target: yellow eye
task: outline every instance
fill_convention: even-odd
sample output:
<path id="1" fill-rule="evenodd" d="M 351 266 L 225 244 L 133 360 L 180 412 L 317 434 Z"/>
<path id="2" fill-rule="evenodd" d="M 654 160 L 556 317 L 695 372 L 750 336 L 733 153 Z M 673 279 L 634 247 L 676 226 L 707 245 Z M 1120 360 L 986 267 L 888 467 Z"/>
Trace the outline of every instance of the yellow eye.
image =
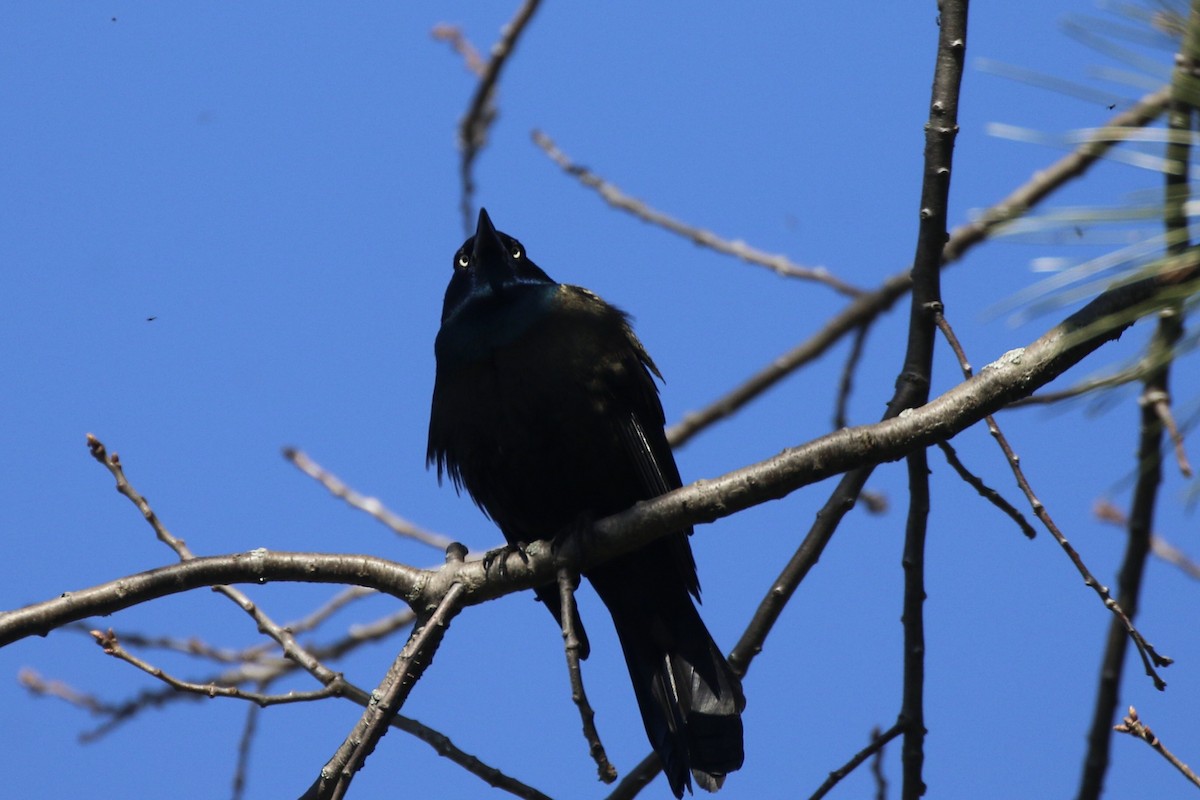
<path id="1" fill-rule="evenodd" d="M 522 256 L 522 249 L 518 246 L 514 245 L 511 250 L 511 256 L 515 259 L 520 259 Z"/>
<path id="2" fill-rule="evenodd" d="M 467 268 L 469 265 L 469 259 L 467 255 L 463 254 L 458 256 L 457 262 L 458 266 L 463 269 Z"/>

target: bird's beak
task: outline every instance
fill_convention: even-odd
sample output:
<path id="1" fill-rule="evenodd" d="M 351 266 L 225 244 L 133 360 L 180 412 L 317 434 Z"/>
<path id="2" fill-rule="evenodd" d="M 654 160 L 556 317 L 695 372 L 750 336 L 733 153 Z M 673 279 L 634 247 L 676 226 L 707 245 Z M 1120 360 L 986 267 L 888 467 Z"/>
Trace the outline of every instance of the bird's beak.
<path id="1" fill-rule="evenodd" d="M 496 261 L 505 262 L 507 253 L 485 209 L 481 208 L 479 214 L 474 240 L 473 253 L 476 263 L 485 264 Z"/>
<path id="2" fill-rule="evenodd" d="M 508 254 L 493 225 L 485 209 L 481 208 L 479 214 L 473 247 L 473 260 L 481 270 L 496 294 L 502 294 L 505 286 L 512 280 L 512 268 L 508 261 Z"/>

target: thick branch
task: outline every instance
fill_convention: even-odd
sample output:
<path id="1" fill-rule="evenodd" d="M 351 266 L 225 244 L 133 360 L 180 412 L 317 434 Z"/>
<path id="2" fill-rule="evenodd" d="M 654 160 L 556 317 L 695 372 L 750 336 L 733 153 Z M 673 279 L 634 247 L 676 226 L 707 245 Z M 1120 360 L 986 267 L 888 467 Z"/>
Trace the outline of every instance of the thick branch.
<path id="1" fill-rule="evenodd" d="M 980 243 L 999 225 L 1020 217 L 1055 191 L 1083 174 L 1122 139 L 1121 129 L 1147 125 L 1160 115 L 1169 97 L 1169 86 L 1143 97 L 1133 108 L 1115 116 L 1089 140 L 1045 169 L 1037 171 L 1031 179 L 985 211 L 974 221 L 958 226 L 951 232 L 943 251 L 943 267 L 959 259 L 972 247 Z M 910 289 L 912 282 L 909 269 L 888 278 L 876 289 L 856 298 L 809 339 L 774 360 L 766 367 L 729 393 L 701 410 L 686 414 L 682 420 L 668 429 L 668 437 L 674 447 L 681 446 L 703 429 L 729 416 L 805 364 L 819 357 L 848 333 L 874 321 Z"/>
<path id="2" fill-rule="evenodd" d="M 0 647 L 32 635 L 45 635 L 55 628 L 93 616 L 105 616 L 135 605 L 169 595 L 223 584 L 262 583 L 269 581 L 289 581 L 357 585 L 370 587 L 399 596 L 418 592 L 423 571 L 373 556 L 256 551 L 246 553 L 193 558 L 183 562 L 135 574 L 80 591 L 68 591 L 51 600 L 0 614 Z"/>
<path id="3" fill-rule="evenodd" d="M 325 765 L 314 783 L 302 798 L 341 800 L 346 794 L 352 781 L 389 727 L 393 719 L 433 657 L 450 621 L 460 609 L 462 586 L 455 584 L 450 587 L 436 610 L 418 626 L 376 690 L 359 721 L 332 758 Z"/>
<path id="4" fill-rule="evenodd" d="M 936 339 L 935 317 L 941 310 L 940 276 L 947 233 L 948 201 L 954 146 L 958 131 L 958 108 L 967 33 L 968 0 L 944 0 L 938 4 L 941 12 L 935 72 L 925 138 L 924 169 L 919 215 L 920 225 L 912 272 L 913 282 L 906 354 L 889 415 L 927 403 L 932 379 L 933 350 Z M 902 795 L 905 800 L 915 800 L 925 794 L 923 775 L 925 726 L 924 706 L 925 642 L 923 608 L 926 597 L 924 559 L 930 501 L 928 454 L 924 448 L 910 452 L 907 461 L 909 500 L 902 560 L 904 572 L 903 622 L 904 638 L 902 707 L 898 718 L 905 728 L 902 746 Z"/>
<path id="5" fill-rule="evenodd" d="M 1030 394 L 1114 339 L 1135 320 L 1188 290 L 1198 271 L 1193 256 L 1169 280 L 1157 275 L 1108 291 L 1027 346 L 1007 353 L 972 377 L 923 406 L 876 424 L 844 429 L 711 480 L 702 480 L 597 522 L 591 537 L 572 537 L 560 547 L 560 557 L 576 549 L 575 567 L 583 567 L 644 545 L 658 537 L 687 526 L 711 522 L 755 505 L 784 497 L 799 488 L 855 468 L 902 458 L 914 449 L 948 439 L 1015 399 Z M 158 597 L 222 583 L 260 583 L 268 581 L 296 581 L 368 586 L 401 598 L 423 610 L 432 609 L 455 581 L 465 585 L 464 606 L 478 603 L 515 591 L 554 581 L 556 556 L 545 542 L 533 542 L 526 550 L 527 562 L 515 553 L 493 562 L 489 571 L 478 558 L 428 571 L 370 556 L 258 551 L 192 560 L 131 576 L 0 615 L 0 646 L 94 615 L 106 615 Z M 587 553 L 578 553 L 579 538 L 588 539 Z"/>
<path id="6" fill-rule="evenodd" d="M 1118 579 L 1117 600 L 1131 621 L 1137 613 L 1142 580 L 1151 545 L 1154 514 L 1162 472 L 1161 451 L 1164 424 L 1158 406 L 1167 402 L 1170 364 L 1174 348 L 1183 331 L 1181 309 L 1177 307 L 1160 312 L 1159 323 L 1146 360 L 1153 364 L 1145 378 L 1141 405 L 1138 456 L 1138 475 L 1128 527 L 1128 540 Z M 1176 64 L 1168 116 L 1168 129 L 1177 135 L 1168 146 L 1168 159 L 1177 169 L 1165 171 L 1164 222 L 1169 254 L 1178 257 L 1186 255 L 1189 245 L 1185 205 L 1190 195 L 1188 169 L 1197 61 L 1200 56 L 1200 2 L 1194 0 L 1186 34 Z M 1108 765 L 1114 719 L 1129 640 L 1119 619 L 1110 622 L 1103 655 L 1078 800 L 1093 800 L 1100 797 Z"/>

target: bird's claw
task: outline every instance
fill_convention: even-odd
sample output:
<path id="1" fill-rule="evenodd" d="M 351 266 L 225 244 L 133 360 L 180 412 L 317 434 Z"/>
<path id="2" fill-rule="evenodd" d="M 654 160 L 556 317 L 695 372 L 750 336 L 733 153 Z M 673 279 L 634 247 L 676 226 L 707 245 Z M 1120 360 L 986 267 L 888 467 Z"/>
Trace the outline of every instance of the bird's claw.
<path id="1" fill-rule="evenodd" d="M 507 576 L 507 562 L 508 556 L 514 553 L 519 556 L 526 565 L 529 561 L 529 556 L 526 550 L 527 546 L 523 541 L 518 543 L 507 544 L 489 551 L 484 554 L 482 559 L 485 572 L 489 572 L 493 565 L 497 565 L 498 573 L 501 577 Z"/>

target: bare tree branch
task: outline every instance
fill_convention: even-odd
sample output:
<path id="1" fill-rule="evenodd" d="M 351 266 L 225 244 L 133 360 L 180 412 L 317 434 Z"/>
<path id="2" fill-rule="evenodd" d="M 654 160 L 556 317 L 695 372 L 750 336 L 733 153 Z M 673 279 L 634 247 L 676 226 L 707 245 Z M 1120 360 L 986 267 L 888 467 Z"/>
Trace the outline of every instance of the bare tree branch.
<path id="1" fill-rule="evenodd" d="M 336 696 L 340 693 L 338 686 L 331 685 L 309 692 L 291 691 L 280 696 L 242 690 L 235 686 L 220 685 L 215 683 L 198 683 L 182 680 L 130 653 L 121 646 L 115 633 L 111 628 L 104 632 L 92 630 L 92 636 L 105 652 L 143 671 L 178 691 L 209 697 L 224 697 L 246 700 L 261 706 L 314 701 Z"/>
<path id="2" fill-rule="evenodd" d="M 1157 273 L 1106 292 L 1026 346 L 1006 353 L 977 374 L 923 406 L 878 423 L 840 430 L 714 479 L 703 480 L 636 505 L 631 509 L 598 521 L 589 537 L 571 537 L 560 546 L 566 563 L 581 568 L 642 546 L 665 533 L 715 520 L 760 503 L 781 498 L 800 487 L 869 464 L 899 459 L 914 449 L 947 440 L 1009 402 L 1048 383 L 1128 328 L 1137 318 L 1194 289 L 1199 268 L 1194 250 L 1168 275 Z M 0 614 L 0 646 L 92 616 L 109 614 L 158 597 L 222 583 L 294 581 L 366 586 L 394 595 L 423 608 L 440 599 L 453 583 L 463 583 L 467 591 L 463 604 L 473 604 L 555 580 L 556 558 L 545 542 L 533 542 L 522 556 L 509 552 L 486 567 L 480 558 L 427 571 L 372 556 L 265 551 L 201 558 L 133 575 Z M 588 538 L 586 549 L 576 541 Z"/>
<path id="3" fill-rule="evenodd" d="M 1149 367 L 1145 358 L 1129 368 L 1095 378 L 1084 380 L 1075 385 L 1062 390 L 1042 392 L 1015 401 L 1007 408 L 1021 408 L 1036 405 L 1052 404 L 1104 389 L 1123 385 L 1143 379 Z"/>
<path id="4" fill-rule="evenodd" d="M 604 800 L 632 800 L 662 771 L 661 762 L 657 754 L 651 752 L 631 770 L 623 778 Z"/>
<path id="5" fill-rule="evenodd" d="M 876 787 L 875 800 L 886 800 L 888 782 L 884 774 L 883 768 L 884 747 L 882 743 L 875 751 L 873 755 L 871 769 L 875 782 Z M 872 737 L 873 741 L 880 739 L 882 735 L 877 725 L 872 732 Z"/>
<path id="6" fill-rule="evenodd" d="M 494 95 L 501 71 L 507 63 L 519 39 L 539 7 L 541 0 L 525 0 L 511 21 L 502 28 L 500 38 L 492 47 L 489 59 L 459 127 L 461 192 L 460 207 L 465 232 L 469 233 L 473 227 L 474 205 L 473 201 L 474 191 L 473 164 L 479 153 L 486 144 L 489 130 L 497 115 Z"/>
<path id="7" fill-rule="evenodd" d="M 938 42 L 929 114 L 925 127 L 924 167 L 919 210 L 919 227 L 912 272 L 913 282 L 906 352 L 888 414 L 899 414 L 927 403 L 932 382 L 933 355 L 937 332 L 935 321 L 942 308 L 940 280 L 946 241 L 954 146 L 958 131 L 958 108 L 967 37 L 968 0 L 941 0 Z M 898 723 L 904 727 L 901 751 L 903 799 L 917 800 L 927 791 L 923 778 L 924 754 L 925 629 L 923 612 L 925 597 L 925 549 L 931 500 L 927 449 L 911 450 L 906 460 L 909 496 L 903 551 L 904 589 L 902 619 L 904 639 L 902 700 Z"/>
<path id="8" fill-rule="evenodd" d="M 654 209 L 639 200 L 628 195 L 590 170 L 575 164 L 557 146 L 552 139 L 540 130 L 533 130 L 532 140 L 544 153 L 567 173 L 594 190 L 613 207 L 632 214 L 646 222 L 656 225 L 717 252 L 736 257 L 748 263 L 768 268 L 780 276 L 803 279 L 821 283 L 844 295 L 855 297 L 862 295 L 863 291 L 840 280 L 823 267 L 806 267 L 794 263 L 782 254 L 770 254 L 759 250 L 740 240 L 726 240 L 707 230 L 692 226 Z"/>
<path id="9" fill-rule="evenodd" d="M 911 278 L 907 269 L 888 278 L 876 289 L 858 297 L 807 340 L 777 358 L 742 384 L 701 410 L 685 414 L 683 419 L 668 429 L 669 439 L 675 448 L 681 446 L 706 427 L 728 417 L 793 372 L 821 355 L 848 333 L 870 323 L 911 288 Z M 1133 108 L 1115 116 L 1098 131 L 1094 140 L 1086 142 L 1045 169 L 1037 171 L 1032 178 L 971 222 L 959 226 L 952 231 L 944 247 L 943 267 L 957 261 L 972 247 L 980 243 L 1000 225 L 1023 215 L 1059 188 L 1081 176 L 1118 142 L 1118 129 L 1147 125 L 1160 115 L 1169 97 L 1169 86 L 1143 97 Z"/>
<path id="10" fill-rule="evenodd" d="M 847 408 L 853 385 L 854 373 L 861 359 L 864 348 L 866 337 L 869 331 L 869 325 L 864 325 L 858 329 L 855 335 L 840 378 L 833 422 L 833 429 L 836 430 L 847 426 Z"/>
<path id="11" fill-rule="evenodd" d="M 1196 580 L 1200 580 L 1200 563 L 1190 558 L 1159 534 L 1151 534 L 1151 553 L 1162 560 L 1177 567 L 1188 576 Z M 1094 509 L 1094 515 L 1101 520 L 1125 528 L 1128 522 L 1128 516 L 1122 511 L 1109 501 L 1102 499 L 1096 502 Z"/>
<path id="12" fill-rule="evenodd" d="M 454 541 L 446 536 L 425 530 L 397 515 L 385 506 L 378 498 L 363 496 L 340 480 L 337 476 L 326 470 L 302 451 L 295 448 L 288 447 L 283 449 L 284 458 L 326 488 L 329 492 L 352 507 L 368 514 L 385 525 L 398 535 L 413 539 L 443 551 Z"/>
<path id="13" fill-rule="evenodd" d="M 1175 428 L 1169 412 L 1169 377 L 1175 346 L 1183 334 L 1181 301 L 1159 313 L 1158 325 L 1144 360 L 1153 365 L 1146 374 L 1141 398 L 1137 478 L 1128 526 L 1128 541 L 1118 577 L 1117 601 L 1132 621 L 1138 611 L 1142 582 L 1151 545 L 1155 509 L 1162 476 L 1162 443 L 1164 427 Z M 1164 219 L 1168 256 L 1185 257 L 1190 246 L 1185 205 L 1191 196 L 1187 166 L 1190 160 L 1189 138 L 1192 127 L 1196 81 L 1195 72 L 1200 56 L 1200 0 L 1193 0 L 1190 18 L 1177 59 L 1168 114 L 1168 129 L 1176 135 L 1167 146 L 1167 158 L 1180 168 L 1164 172 Z M 1079 800 L 1099 800 L 1110 758 L 1112 728 L 1129 640 L 1117 619 L 1110 623 L 1104 650 L 1078 796 Z M 1182 471 L 1191 474 L 1177 429 L 1173 434 Z M 1131 706 L 1127 724 L 1136 724 L 1136 713 Z M 1144 662 L 1147 655 L 1138 647 Z"/>
<path id="14" fill-rule="evenodd" d="M 1200 788 L 1200 778 L 1189 767 L 1170 752 L 1145 724 L 1141 722 L 1134 707 L 1130 706 L 1128 715 L 1124 719 L 1123 723 L 1114 727 L 1115 731 L 1129 734 L 1147 743 L 1162 756 L 1194 785 Z"/>
<path id="15" fill-rule="evenodd" d="M 1171 659 L 1160 656 L 1133 625 L 1131 618 L 1110 595 L 1107 587 L 1097 581 L 1088 569 L 1077 552 L 1062 533 L 1034 492 L 1020 466 L 1019 458 L 999 428 L 992 414 L 985 418 L 989 430 L 1003 451 L 1019 487 L 1025 495 L 1035 514 L 1056 540 L 1078 570 L 1087 586 L 1093 589 L 1122 626 L 1137 647 L 1148 676 L 1152 678 L 1157 688 L 1161 690 L 1167 686 L 1155 670 L 1156 666 L 1164 667 L 1172 663 Z M 971 368 L 961 345 L 944 317 L 939 316 L 939 325 L 959 359 L 965 376 L 970 376 Z"/>
<path id="16" fill-rule="evenodd" d="M 444 23 L 436 25 L 430 33 L 435 40 L 447 42 L 464 61 L 466 68 L 477 77 L 483 76 L 487 66 L 479 52 L 466 37 L 459 26 Z"/>
<path id="17" fill-rule="evenodd" d="M 316 780 L 301 799 L 343 800 L 352 781 L 389 727 L 393 719 L 430 662 L 451 620 L 461 608 L 460 603 L 464 590 L 461 584 L 453 584 L 444 595 L 439 605 L 414 632 L 373 694 L 373 700 L 338 750 L 322 769 Z"/>
<path id="18" fill-rule="evenodd" d="M 1168 434 L 1173 444 L 1178 467 L 1182 475 L 1186 478 L 1190 478 L 1193 472 L 1187 457 L 1182 434 L 1175 422 L 1170 406 L 1170 395 L 1164 390 L 1149 392 L 1144 392 L 1139 401 L 1151 408 Z M 1181 312 L 1175 309 L 1162 311 L 1162 315 L 1180 316 Z"/>
<path id="19" fill-rule="evenodd" d="M 827 795 L 837 784 L 871 756 L 880 754 L 886 744 L 904 732 L 905 727 L 901 722 L 897 722 L 885 732 L 881 733 L 878 728 L 873 729 L 871 742 L 851 758 L 846 764 L 831 772 L 825 782 L 810 796 L 810 800 L 819 800 Z"/>
<path id="20" fill-rule="evenodd" d="M 981 496 L 989 501 L 1014 521 L 1027 538 L 1032 539 L 1036 537 L 1036 531 L 1021 512 L 1017 509 L 995 490 L 985 484 L 980 478 L 969 471 L 959 458 L 954 448 L 947 442 L 940 442 L 939 446 L 951 467 L 958 473 L 960 477 L 977 491 Z"/>
<path id="21" fill-rule="evenodd" d="M 559 567 L 557 577 L 560 593 L 561 623 L 572 698 L 579 711 L 585 738 L 589 746 L 589 754 L 596 763 L 600 780 L 608 785 L 617 779 L 617 772 L 608 759 L 594 722 L 595 714 L 588 700 L 583 683 L 580 662 L 581 641 L 574 622 L 578 618 L 575 603 L 575 592 L 579 582 L 578 574 L 565 567 Z"/>
<path id="22" fill-rule="evenodd" d="M 286 657 L 296 662 L 326 686 L 343 683 L 341 676 L 325 667 L 298 644 L 292 632 L 277 624 L 243 592 L 229 585 L 212 585 L 213 590 L 223 595 L 236 604 L 256 622 L 258 629 L 272 638 L 282 649 Z M 117 454 L 108 452 L 102 443 L 92 434 L 87 434 L 87 443 L 92 456 L 109 470 L 116 480 L 118 491 L 137 506 L 160 540 L 172 548 L 185 564 L 196 559 L 184 541 L 170 534 L 144 497 L 128 482 Z"/>
<path id="23" fill-rule="evenodd" d="M 730 392 L 699 411 L 689 412 L 677 423 L 668 427 L 667 436 L 673 447 L 681 447 L 700 431 L 721 420 L 727 418 L 803 365 L 814 360 L 823 354 L 846 334 L 867 326 L 888 309 L 912 287 L 910 272 L 906 271 L 888 278 L 877 290 L 860 296 L 833 317 L 813 336 L 772 361 L 765 367 Z"/>
<path id="24" fill-rule="evenodd" d="M 241 800 L 244 794 L 249 772 L 249 761 L 257 729 L 257 725 L 261 708 L 255 704 L 248 707 L 237 750 L 237 757 L 232 786 L 232 800 Z"/>

